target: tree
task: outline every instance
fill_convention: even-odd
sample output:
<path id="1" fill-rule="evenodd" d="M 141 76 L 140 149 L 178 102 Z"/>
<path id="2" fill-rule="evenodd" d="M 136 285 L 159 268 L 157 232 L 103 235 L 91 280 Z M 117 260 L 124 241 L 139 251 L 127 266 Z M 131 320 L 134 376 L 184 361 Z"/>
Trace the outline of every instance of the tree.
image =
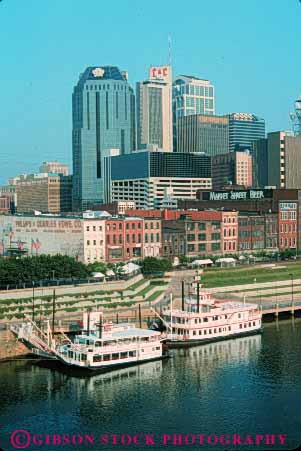
<path id="1" fill-rule="evenodd" d="M 146 274 L 169 271 L 172 270 L 172 264 L 169 260 L 165 259 L 161 259 L 154 257 L 146 257 L 145 259 L 140 262 L 141 268 L 143 273 Z"/>

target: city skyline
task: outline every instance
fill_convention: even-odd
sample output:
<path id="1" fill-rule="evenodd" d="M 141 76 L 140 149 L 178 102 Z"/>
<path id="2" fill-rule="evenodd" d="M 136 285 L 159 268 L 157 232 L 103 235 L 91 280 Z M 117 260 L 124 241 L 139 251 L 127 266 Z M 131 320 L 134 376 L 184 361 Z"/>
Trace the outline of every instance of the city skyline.
<path id="1" fill-rule="evenodd" d="M 151 10 L 144 3 L 133 1 L 130 6 L 120 2 L 118 7 L 107 5 L 105 17 L 102 6 L 95 0 L 90 0 L 88 7 L 78 0 L 67 0 L 63 3 L 57 0 L 45 4 L 39 9 L 35 0 L 28 0 L 25 4 L 13 0 L 0 5 L 0 39 L 2 43 L 2 67 L 3 82 L 0 88 L 0 121 L 0 183 L 6 183 L 8 177 L 23 172 L 31 172 L 43 160 L 58 160 L 71 165 L 72 151 L 71 101 L 72 89 L 78 79 L 78 74 L 88 66 L 112 64 L 129 71 L 129 84 L 134 88 L 137 81 L 145 80 L 148 67 L 168 63 L 168 34 L 172 35 L 172 64 L 174 77 L 183 74 L 209 79 L 216 88 L 216 115 L 234 112 L 250 112 L 266 119 L 267 131 L 290 130 L 289 112 L 301 90 L 298 78 L 300 63 L 296 57 L 298 48 L 298 25 L 301 12 L 299 2 L 291 2 L 283 9 L 283 2 L 267 0 L 264 5 L 258 0 L 243 5 L 237 0 L 225 4 L 220 0 L 213 1 L 204 6 L 193 0 L 183 15 L 176 2 L 162 4 L 155 1 Z M 72 25 L 66 29 L 70 16 L 72 10 Z M 214 26 L 209 20 L 214 13 Z M 113 19 L 116 27 L 110 27 Z M 77 33 L 82 26 L 83 33 Z M 256 22 L 256 35 L 253 34 Z"/>

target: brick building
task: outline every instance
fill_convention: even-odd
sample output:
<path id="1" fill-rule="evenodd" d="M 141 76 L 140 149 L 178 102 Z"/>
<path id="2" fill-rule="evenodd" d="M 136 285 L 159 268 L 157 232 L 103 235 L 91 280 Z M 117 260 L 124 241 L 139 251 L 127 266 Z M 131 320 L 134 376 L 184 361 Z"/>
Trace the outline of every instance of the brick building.
<path id="1" fill-rule="evenodd" d="M 159 257 L 162 255 L 162 220 L 157 218 L 155 219 L 144 218 L 143 225 L 144 225 L 143 232 L 143 253 L 144 257 L 150 257 L 148 256 Z"/>
<path id="2" fill-rule="evenodd" d="M 107 262 L 117 262 L 126 261 L 137 258 L 143 258 L 143 220 L 135 217 L 129 218 L 111 218 L 106 220 L 105 245 L 106 252 L 105 253 Z"/>

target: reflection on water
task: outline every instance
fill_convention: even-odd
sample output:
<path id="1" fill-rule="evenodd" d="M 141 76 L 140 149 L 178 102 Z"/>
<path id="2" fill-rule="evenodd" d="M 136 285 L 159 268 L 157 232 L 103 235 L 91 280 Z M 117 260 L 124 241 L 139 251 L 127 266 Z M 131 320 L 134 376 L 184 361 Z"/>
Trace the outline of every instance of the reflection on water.
<path id="1" fill-rule="evenodd" d="M 263 334 L 172 351 L 172 358 L 84 378 L 73 377 L 65 372 L 41 367 L 35 364 L 24 362 L 7 363 L 0 366 L 0 446 L 9 451 L 8 438 L 10 432 L 18 428 L 25 428 L 36 432 L 45 431 L 49 433 L 103 432 L 130 433 L 141 431 L 159 434 L 163 432 L 236 433 L 274 432 L 287 433 L 290 438 L 287 448 L 296 447 L 301 440 L 301 425 L 298 402 L 301 398 L 301 359 L 300 355 L 301 321 L 296 319 L 293 326 L 291 321 L 270 324 L 265 326 Z"/>

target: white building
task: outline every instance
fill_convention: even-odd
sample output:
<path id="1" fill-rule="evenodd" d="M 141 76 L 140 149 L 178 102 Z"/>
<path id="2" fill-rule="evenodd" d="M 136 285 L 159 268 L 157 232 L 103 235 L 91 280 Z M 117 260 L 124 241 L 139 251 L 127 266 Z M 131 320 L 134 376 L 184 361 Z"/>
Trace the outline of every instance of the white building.
<path id="1" fill-rule="evenodd" d="M 136 91 L 137 111 L 137 139 L 138 149 L 142 149 L 148 145 L 153 144 L 166 151 L 173 151 L 173 145 L 172 109 L 172 73 L 171 66 L 162 66 L 158 67 L 151 67 L 149 73 L 149 80 L 137 83 Z"/>
<path id="2" fill-rule="evenodd" d="M 111 183 L 111 196 L 112 201 L 131 200 L 135 202 L 137 209 L 146 209 L 159 208 L 163 207 L 166 200 L 166 189 L 171 193 L 172 191 L 173 202 L 179 199 L 196 199 L 196 194 L 198 190 L 212 190 L 212 178 L 190 178 L 164 177 L 149 177 L 149 178 L 118 180 L 113 180 Z"/>

